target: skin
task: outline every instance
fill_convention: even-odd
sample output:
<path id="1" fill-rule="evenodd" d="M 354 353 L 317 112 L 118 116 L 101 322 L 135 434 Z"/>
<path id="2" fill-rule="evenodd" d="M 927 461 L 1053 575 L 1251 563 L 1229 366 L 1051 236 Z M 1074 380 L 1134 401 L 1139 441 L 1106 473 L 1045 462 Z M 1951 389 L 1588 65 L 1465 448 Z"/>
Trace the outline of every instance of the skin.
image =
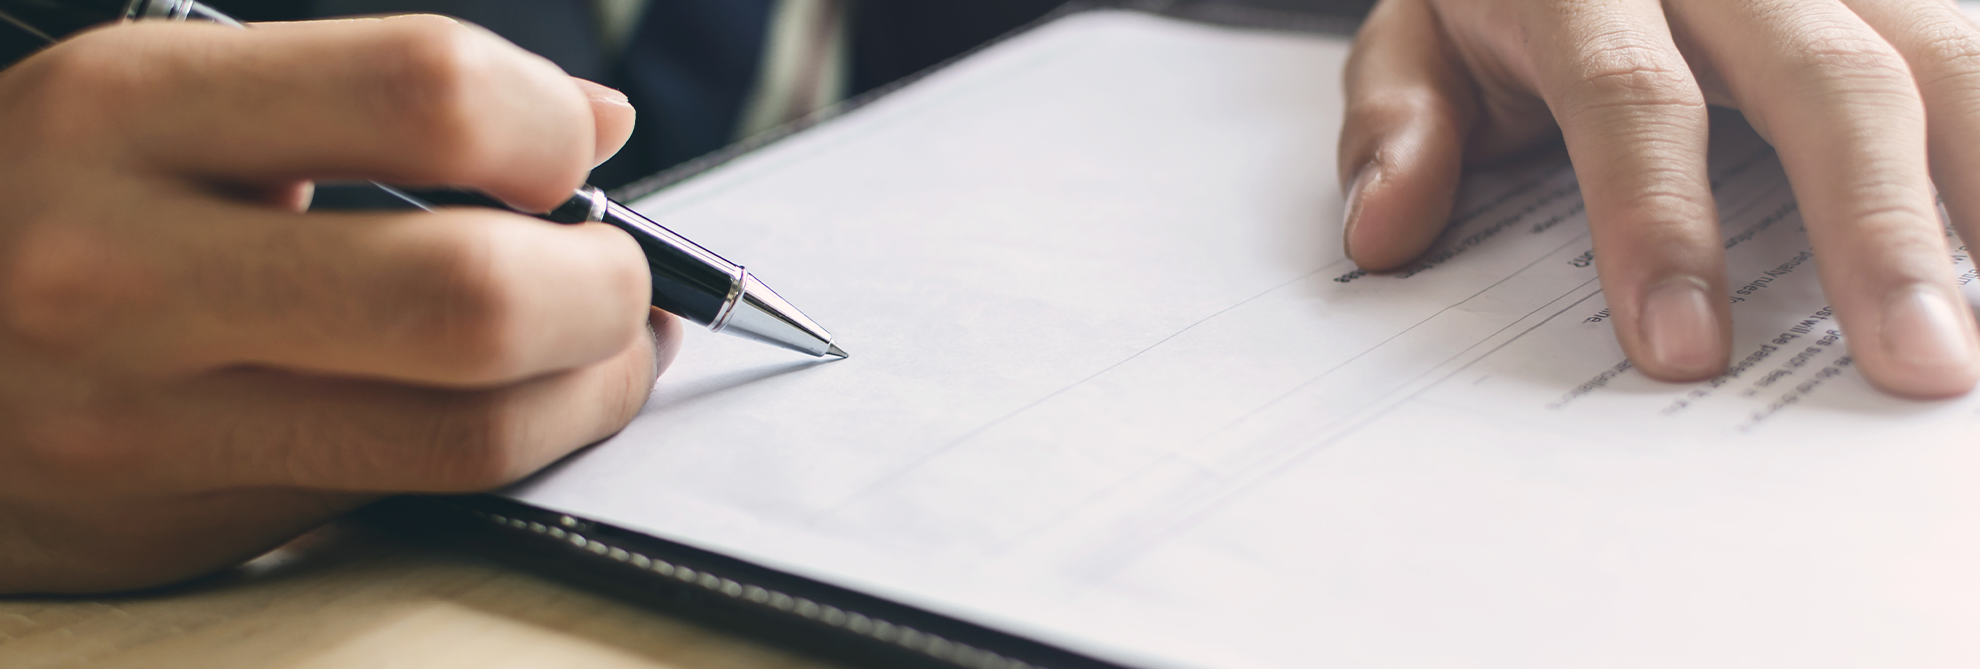
<path id="1" fill-rule="evenodd" d="M 1716 209 L 1706 173 L 1707 105 L 1734 107 L 1777 149 L 1808 226 L 1821 279 L 1861 369 L 1872 383 L 1897 396 L 1939 398 L 1964 394 L 1980 379 L 1980 339 L 1969 307 L 1956 288 L 1934 196 L 1940 195 L 1963 239 L 1980 239 L 1980 113 L 1980 31 L 1948 0 L 1383 0 L 1365 24 L 1347 71 L 1348 115 L 1340 146 L 1340 166 L 1350 198 L 1345 237 L 1351 258 L 1372 271 L 1398 268 L 1426 250 L 1447 220 L 1462 166 L 1487 163 L 1562 140 L 1582 186 L 1603 286 L 1622 348 L 1646 375 L 1670 381 L 1702 380 L 1724 371 L 1730 353 L 1731 321 Z"/>
<path id="2" fill-rule="evenodd" d="M 266 26 L 248 32 L 201 25 L 125 25 L 79 36 L 0 73 L 0 300 L 0 537 L 0 593 L 106 591 L 169 583 L 237 563 L 384 493 L 477 491 L 510 482 L 628 423 L 677 349 L 678 323 L 648 308 L 646 268 L 635 243 L 607 225 L 559 226 L 500 212 L 305 214 L 311 181 L 352 179 L 476 188 L 529 210 L 552 207 L 631 134 L 633 111 L 617 92 L 578 80 L 484 32 L 433 16 Z M 1670 381 L 1707 378 L 1725 367 L 1731 330 L 1715 210 L 1705 172 L 1706 105 L 1736 106 L 1778 149 L 1807 218 L 1823 281 L 1867 378 L 1897 395 L 1937 398 L 1967 392 L 1980 377 L 1980 345 L 1968 307 L 1955 290 L 1933 202 L 1937 180 L 1958 230 L 1980 239 L 1980 152 L 1960 151 L 1980 138 L 1980 31 L 1941 0 L 1383 0 L 1366 24 L 1348 69 L 1349 108 L 1339 156 L 1350 194 L 1346 237 L 1352 258 L 1370 270 L 1395 269 L 1424 251 L 1447 219 L 1461 169 L 1564 140 L 1582 185 L 1619 341 L 1644 372 Z"/>
<path id="3" fill-rule="evenodd" d="M 83 34 L 0 73 L 0 252 L 0 430 L 0 593 L 105 591 L 169 583 L 237 563 L 384 493 L 477 491 L 510 482 L 627 424 L 675 353 L 679 325 L 650 307 L 645 261 L 632 239 L 605 224 L 562 226 L 498 211 L 304 213 L 312 180 L 351 179 L 477 188 L 525 209 L 556 205 L 631 134 L 634 112 L 618 92 L 580 80 L 482 30 L 432 16 L 266 26 L 244 31 L 203 25 L 130 25 Z"/>

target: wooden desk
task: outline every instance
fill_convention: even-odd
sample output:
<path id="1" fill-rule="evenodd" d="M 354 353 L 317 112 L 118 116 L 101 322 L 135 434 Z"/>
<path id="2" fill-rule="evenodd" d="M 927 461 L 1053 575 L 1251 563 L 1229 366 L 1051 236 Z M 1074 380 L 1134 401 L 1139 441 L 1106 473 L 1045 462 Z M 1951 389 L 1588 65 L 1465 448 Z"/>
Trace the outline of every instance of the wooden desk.
<path id="1" fill-rule="evenodd" d="M 464 555 L 410 544 L 373 529 L 343 522 L 323 529 L 233 572 L 192 584 L 140 595 L 69 599 L 0 600 L 0 668 L 23 669 L 82 666 L 101 667 L 230 669 L 234 668 L 399 667 L 475 669 L 561 667 L 707 669 L 828 669 L 827 665 Z"/>

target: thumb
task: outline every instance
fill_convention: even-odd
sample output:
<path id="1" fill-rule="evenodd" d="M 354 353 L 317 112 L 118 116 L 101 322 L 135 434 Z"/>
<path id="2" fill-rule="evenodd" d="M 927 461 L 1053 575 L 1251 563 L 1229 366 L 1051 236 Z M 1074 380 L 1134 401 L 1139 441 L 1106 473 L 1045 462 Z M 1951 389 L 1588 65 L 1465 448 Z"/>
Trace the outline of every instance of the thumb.
<path id="1" fill-rule="evenodd" d="M 1347 106 L 1339 150 L 1339 171 L 1347 197 L 1343 236 L 1349 257 L 1361 267 L 1373 271 L 1395 270 L 1424 252 L 1443 229 L 1450 216 L 1463 165 L 1463 150 L 1477 116 L 1478 99 L 1435 13 L 1424 0 L 1385 0 L 1374 9 L 1358 35 L 1345 72 Z"/>

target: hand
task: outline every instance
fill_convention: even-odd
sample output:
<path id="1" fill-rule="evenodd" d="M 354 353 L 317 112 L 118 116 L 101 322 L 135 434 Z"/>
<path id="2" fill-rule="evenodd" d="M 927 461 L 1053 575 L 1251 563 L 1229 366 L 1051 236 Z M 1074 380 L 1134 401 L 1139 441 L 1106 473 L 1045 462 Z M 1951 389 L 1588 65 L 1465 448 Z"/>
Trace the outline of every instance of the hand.
<path id="1" fill-rule="evenodd" d="M 602 224 L 567 227 L 493 210 L 304 214 L 312 179 L 373 179 L 407 186 L 468 186 L 538 211 L 563 201 L 631 133 L 633 111 L 615 91 L 583 82 L 479 29 L 434 16 L 264 26 L 246 30 L 187 24 L 122 25 L 81 35 L 0 73 L 0 356 L 0 593 L 100 591 L 166 583 L 237 563 L 383 493 L 475 491 L 506 483 L 623 427 L 676 350 L 676 322 L 649 307 L 645 259 L 629 236 Z"/>
<path id="2" fill-rule="evenodd" d="M 1894 394 L 1937 398 L 1965 393 L 1980 379 L 1980 344 L 1968 305 L 1955 287 L 1934 194 L 1935 177 L 1962 237 L 1980 240 L 1980 80 L 1980 31 L 1947 0 L 1383 0 L 1365 24 L 1348 69 L 1348 117 L 1340 147 L 1341 173 L 1353 195 L 1345 235 L 1352 259 L 1370 270 L 1395 269 L 1426 249 L 1448 218 L 1461 164 L 1503 158 L 1556 136 L 1563 138 L 1584 194 L 1604 290 L 1623 349 L 1646 375 L 1675 382 L 1708 378 L 1724 370 L 1729 354 L 1731 326 L 1721 240 L 1706 168 L 1707 104 L 1737 107 L 1781 156 L 1818 256 L 1819 275 L 1868 380 Z"/>

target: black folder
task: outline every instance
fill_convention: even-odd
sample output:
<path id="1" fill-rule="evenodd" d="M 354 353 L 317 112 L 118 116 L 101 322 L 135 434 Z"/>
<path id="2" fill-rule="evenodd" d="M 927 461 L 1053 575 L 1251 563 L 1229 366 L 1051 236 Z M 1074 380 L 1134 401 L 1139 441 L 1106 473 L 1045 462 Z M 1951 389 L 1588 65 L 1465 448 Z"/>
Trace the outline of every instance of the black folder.
<path id="1" fill-rule="evenodd" d="M 366 519 L 416 536 L 457 546 L 581 587 L 851 666 L 929 669 L 1123 669 L 1119 665 L 995 629 L 602 522 L 535 507 L 498 494 L 458 496 L 404 496 L 381 502 L 363 512 Z M 1118 2 L 1074 2 L 978 51 L 1069 16 L 1095 11 L 1131 11 L 1241 29 L 1351 36 L 1369 2 L 1131 0 Z M 621 201 L 632 201 L 731 162 L 841 116 L 859 113 L 864 107 L 972 55 L 975 51 L 943 65 L 779 129 L 630 185 L 613 195 Z"/>
<path id="2" fill-rule="evenodd" d="M 1772 149 L 1733 112 L 1715 112 L 1708 163 L 1735 292 L 1732 367 L 1711 381 L 1666 385 L 1634 370 L 1616 341 L 1575 171 L 1551 153 L 1467 172 L 1443 235 L 1411 266 L 1372 276 L 1345 259 L 1337 146 L 1354 18 L 1279 6 L 1167 2 L 1078 6 L 846 109 L 636 185 L 622 195 L 657 220 L 744 263 L 839 336 L 851 359 L 819 364 L 746 341 L 693 331 L 641 416 L 619 434 L 501 492 L 463 497 L 401 497 L 372 508 L 371 516 L 632 601 L 862 667 L 1244 669 L 1350 666 L 1582 667 L 1595 666 L 1974 666 L 1980 554 L 1980 396 L 1919 403 L 1883 395 L 1860 376 L 1821 290 L 1791 184 Z M 1978 274 L 1964 248 L 1949 257 L 1955 273 Z"/>

